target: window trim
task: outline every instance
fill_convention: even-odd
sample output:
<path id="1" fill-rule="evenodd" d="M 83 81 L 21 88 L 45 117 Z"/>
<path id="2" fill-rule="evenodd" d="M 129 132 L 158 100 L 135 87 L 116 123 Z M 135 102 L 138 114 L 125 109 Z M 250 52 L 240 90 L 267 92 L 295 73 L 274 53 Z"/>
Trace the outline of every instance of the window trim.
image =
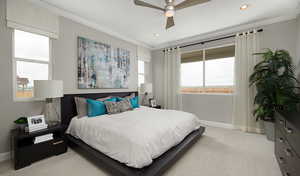
<path id="1" fill-rule="evenodd" d="M 17 61 L 21 61 L 33 63 L 46 64 L 48 65 L 48 80 L 52 80 L 53 67 L 52 52 L 52 41 L 50 37 L 46 36 L 47 37 L 49 38 L 49 61 L 41 61 L 32 59 L 16 58 L 15 55 L 15 30 L 17 30 L 18 29 L 14 29 L 12 33 L 12 60 L 11 58 L 12 64 L 12 68 L 13 66 L 12 72 L 13 78 L 12 76 L 13 82 L 12 80 L 13 86 L 13 101 L 16 102 L 28 102 L 37 101 L 37 100 L 41 101 L 41 99 L 36 99 L 34 96 L 30 98 L 20 98 L 16 97 L 17 88 L 16 73 L 17 70 L 16 65 Z M 41 35 L 36 33 L 28 32 L 30 33 L 38 35 Z M 25 30 L 24 32 L 26 32 Z"/>
<path id="2" fill-rule="evenodd" d="M 146 78 L 148 74 L 146 73 L 147 71 L 146 67 L 147 63 L 147 61 L 142 60 L 138 60 L 138 63 L 140 61 L 144 63 L 144 73 L 140 73 L 138 70 L 138 76 L 143 76 L 144 78 L 144 83 L 147 83 L 147 78 Z M 140 89 L 140 85 L 138 82 L 138 89 Z M 139 67 L 139 64 L 138 65 Z"/>
<path id="3" fill-rule="evenodd" d="M 183 92 L 182 94 L 182 92 L 179 94 L 184 95 L 209 95 L 224 96 L 231 96 L 235 94 L 233 93 L 187 93 Z"/>
<path id="4" fill-rule="evenodd" d="M 203 82 L 202 86 L 199 86 L 199 88 L 215 87 L 219 87 L 217 86 L 206 86 L 205 83 L 205 68 L 206 54 L 206 50 L 220 48 L 230 46 L 235 46 L 235 43 L 233 42 L 229 42 L 231 43 L 228 43 L 220 45 L 209 47 L 205 47 L 197 49 L 186 51 L 181 53 L 181 55 L 184 54 L 193 52 L 202 50 L 203 60 L 202 59 L 203 65 Z M 212 95 L 234 95 L 234 91 L 233 93 L 201 93 L 195 93 L 181 92 L 180 90 L 180 94 L 195 94 Z M 231 86 L 228 85 L 224 86 L 219 86 L 222 87 L 235 87 L 235 85 Z M 184 88 L 188 88 L 189 86 L 184 87 L 181 85 L 180 84 L 180 89 Z"/>
<path id="5" fill-rule="evenodd" d="M 231 43 L 228 43 L 220 45 L 208 47 L 206 47 L 190 50 L 181 52 L 181 56 L 183 54 L 194 52 L 201 50 L 206 50 L 220 48 L 229 46 L 233 46 L 236 44 L 233 42 L 229 42 Z"/>

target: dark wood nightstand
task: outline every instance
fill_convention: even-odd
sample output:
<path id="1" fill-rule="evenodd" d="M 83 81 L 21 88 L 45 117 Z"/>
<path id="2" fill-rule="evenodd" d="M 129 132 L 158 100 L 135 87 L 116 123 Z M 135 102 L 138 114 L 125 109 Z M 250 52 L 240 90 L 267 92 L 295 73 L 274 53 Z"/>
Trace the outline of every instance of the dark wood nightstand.
<path id="1" fill-rule="evenodd" d="M 14 162 L 14 166 L 16 170 L 27 166 L 36 161 L 52 156 L 61 154 L 67 152 L 67 146 L 64 134 L 64 128 L 59 125 L 49 127 L 46 129 L 30 133 L 22 131 L 18 129 L 11 130 L 12 146 L 12 155 Z M 50 134 L 51 132 L 53 135 L 53 140 L 42 142 L 43 143 L 34 144 L 34 138 L 41 135 Z"/>
<path id="2" fill-rule="evenodd" d="M 162 109 L 161 105 L 156 105 L 158 106 L 156 106 L 150 108 Z"/>

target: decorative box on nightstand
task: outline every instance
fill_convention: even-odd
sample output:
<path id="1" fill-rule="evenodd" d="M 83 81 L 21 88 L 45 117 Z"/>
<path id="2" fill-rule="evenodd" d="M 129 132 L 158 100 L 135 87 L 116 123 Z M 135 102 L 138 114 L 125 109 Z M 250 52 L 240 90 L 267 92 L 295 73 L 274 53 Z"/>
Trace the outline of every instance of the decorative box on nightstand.
<path id="1" fill-rule="evenodd" d="M 67 146 L 66 141 L 64 135 L 64 128 L 59 125 L 49 127 L 46 129 L 30 133 L 22 131 L 19 129 L 15 129 L 11 131 L 12 145 L 12 154 L 14 162 L 14 166 L 16 170 L 27 166 L 36 161 L 52 156 L 61 154 L 67 152 Z M 39 136 L 47 135 L 48 134 L 53 134 L 53 139 L 40 143 L 34 144 L 34 139 Z"/>

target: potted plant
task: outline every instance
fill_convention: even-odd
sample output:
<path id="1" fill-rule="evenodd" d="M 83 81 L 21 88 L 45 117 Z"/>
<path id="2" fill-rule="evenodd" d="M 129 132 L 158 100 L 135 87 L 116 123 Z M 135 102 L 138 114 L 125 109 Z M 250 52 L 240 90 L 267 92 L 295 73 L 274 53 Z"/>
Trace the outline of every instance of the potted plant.
<path id="1" fill-rule="evenodd" d="M 21 129 L 19 130 L 24 130 L 28 123 L 27 122 L 27 117 L 21 117 L 14 121 L 14 122 L 17 126 L 17 128 Z"/>
<path id="2" fill-rule="evenodd" d="M 274 141 L 274 115 L 276 110 L 291 111 L 297 110 L 297 105 L 300 101 L 300 97 L 296 90 L 299 87 L 296 87 L 297 80 L 294 73 L 294 67 L 292 63 L 292 59 L 288 52 L 284 50 L 279 50 L 273 51 L 267 48 L 267 51 L 262 53 L 257 53 L 254 55 L 262 55 L 263 60 L 254 66 L 254 71 L 250 77 L 250 86 L 256 86 L 256 94 L 254 100 L 254 104 L 255 108 L 253 114 L 256 118 L 256 120 L 262 120 L 264 125 L 264 130 L 266 134 L 268 139 Z"/>

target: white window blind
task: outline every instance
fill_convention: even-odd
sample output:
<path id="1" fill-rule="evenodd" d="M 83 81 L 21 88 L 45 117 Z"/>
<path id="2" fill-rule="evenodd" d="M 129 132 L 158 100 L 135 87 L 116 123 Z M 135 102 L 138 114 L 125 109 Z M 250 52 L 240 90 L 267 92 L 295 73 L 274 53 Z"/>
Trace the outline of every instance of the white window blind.
<path id="1" fill-rule="evenodd" d="M 38 6 L 27 0 L 7 0 L 7 10 L 6 12 L 7 26 L 16 29 L 42 35 L 52 38 L 57 39 L 59 36 L 59 17 L 46 9 Z"/>
<path id="2" fill-rule="evenodd" d="M 141 84 L 145 83 L 145 63 L 144 61 L 140 61 L 139 59 L 138 64 L 138 85 L 140 88 Z"/>
<path id="3" fill-rule="evenodd" d="M 137 49 L 138 51 L 138 60 L 146 62 L 150 62 L 151 60 L 151 51 L 148 49 L 140 46 L 139 45 Z"/>
<path id="4" fill-rule="evenodd" d="M 181 59 L 181 92 L 184 93 L 232 93 L 234 84 L 234 76 L 235 46 L 223 46 L 225 47 L 220 47 L 208 49 L 204 49 L 200 50 L 182 54 Z"/>

